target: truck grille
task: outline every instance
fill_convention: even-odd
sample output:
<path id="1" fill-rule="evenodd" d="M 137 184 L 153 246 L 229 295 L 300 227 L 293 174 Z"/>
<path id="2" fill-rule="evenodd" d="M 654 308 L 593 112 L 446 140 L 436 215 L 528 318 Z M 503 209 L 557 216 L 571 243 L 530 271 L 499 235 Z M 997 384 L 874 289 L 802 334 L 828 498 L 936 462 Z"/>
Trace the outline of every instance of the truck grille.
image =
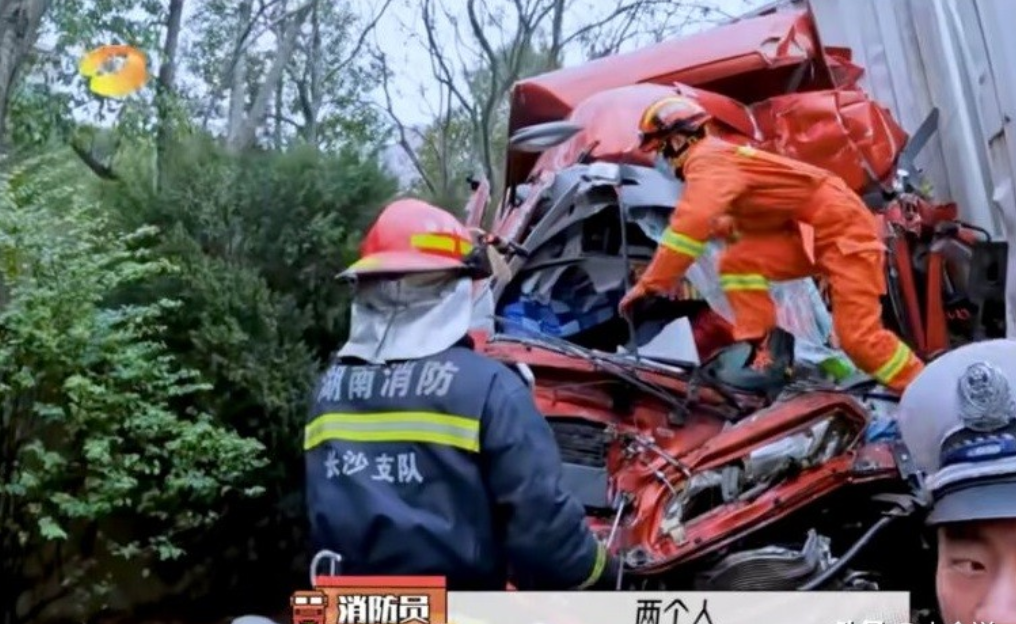
<path id="1" fill-rule="evenodd" d="M 605 427 L 598 423 L 586 420 L 574 419 L 549 418 L 548 422 L 553 430 L 563 463 L 573 464 L 597 468 L 605 468 L 607 447 L 604 431 Z"/>

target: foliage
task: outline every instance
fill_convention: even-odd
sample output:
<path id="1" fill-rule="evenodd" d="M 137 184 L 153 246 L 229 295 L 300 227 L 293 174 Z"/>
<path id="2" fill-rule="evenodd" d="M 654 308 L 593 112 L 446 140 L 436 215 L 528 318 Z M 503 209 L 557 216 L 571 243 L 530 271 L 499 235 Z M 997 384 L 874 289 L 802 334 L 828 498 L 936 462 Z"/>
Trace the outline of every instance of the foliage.
<path id="1" fill-rule="evenodd" d="M 323 358 L 346 338 L 347 310 L 346 290 L 333 278 L 354 259 L 361 232 L 395 191 L 395 181 L 372 160 L 351 150 L 326 155 L 310 146 L 298 146 L 287 152 L 256 152 L 233 156 L 207 136 L 197 135 L 173 145 L 162 164 L 164 177 L 158 193 L 151 187 L 149 148 L 136 148 L 119 160 L 120 182 L 102 186 L 103 203 L 116 213 L 122 228 L 129 230 L 149 224 L 166 233 L 153 250 L 182 270 L 150 281 L 131 292 L 132 302 L 148 303 L 172 295 L 183 303 L 166 316 L 163 338 L 184 363 L 200 371 L 210 386 L 186 405 L 216 415 L 217 421 L 264 442 L 273 460 L 257 477 L 270 494 L 258 502 L 233 505 L 192 550 L 202 557 L 186 559 L 178 569 L 164 569 L 167 581 L 178 581 L 189 567 L 211 571 L 192 588 L 195 596 L 212 594 L 222 604 L 225 591 L 236 590 L 235 601 L 249 604 L 252 598 L 284 600 L 287 587 L 278 582 L 280 570 L 292 566 L 294 554 L 302 552 L 302 429 L 308 391 Z M 235 552 L 247 560 L 238 568 Z"/>
<path id="2" fill-rule="evenodd" d="M 139 148 L 119 159 L 119 171 L 125 182 L 106 188 L 103 198 L 131 228 L 151 223 L 172 234 L 166 238 L 162 249 L 179 257 L 192 257 L 196 248 L 203 255 L 223 262 L 232 267 L 247 267 L 263 280 L 266 289 L 292 297 L 291 306 L 306 318 L 293 318 L 286 329 L 315 347 L 314 356 L 323 357 L 346 335 L 345 291 L 333 277 L 354 259 L 362 232 L 396 191 L 396 181 L 372 158 L 352 149 L 326 154 L 306 145 L 298 145 L 285 152 L 252 152 L 237 156 L 229 154 L 207 136 L 195 135 L 175 144 L 163 164 L 166 184 L 157 193 L 150 183 L 151 151 Z"/>
<path id="3" fill-rule="evenodd" d="M 0 378 L 3 450 L 0 455 L 0 517 L 5 621 L 14 621 L 14 602 L 23 591 L 31 592 L 27 609 L 17 614 L 22 620 L 32 619 L 51 597 L 38 590 L 54 580 L 57 594 L 76 592 L 75 602 L 87 614 L 95 592 L 108 586 L 94 575 L 95 558 L 105 553 L 139 562 L 179 557 L 181 541 L 217 518 L 217 509 L 239 487 L 245 496 L 260 493 L 246 481 L 251 471 L 264 465 L 263 444 L 240 436 L 200 409 L 178 410 L 172 407 L 207 389 L 194 370 L 181 366 L 161 341 L 164 319 L 181 308 L 168 297 L 133 305 L 113 303 L 119 291 L 179 273 L 178 267 L 145 251 L 142 243 L 154 233 L 149 227 L 123 235 L 108 227 L 102 212 L 87 194 L 87 171 L 65 152 L 29 162 L 4 176 L 0 185 L 0 252 L 3 287 L 0 317 Z"/>
<path id="4" fill-rule="evenodd" d="M 56 93 L 44 83 L 22 85 L 13 95 L 10 106 L 7 126 L 11 143 L 23 149 L 36 150 L 67 139 L 73 128 L 71 121 L 71 98 L 66 94 Z"/>

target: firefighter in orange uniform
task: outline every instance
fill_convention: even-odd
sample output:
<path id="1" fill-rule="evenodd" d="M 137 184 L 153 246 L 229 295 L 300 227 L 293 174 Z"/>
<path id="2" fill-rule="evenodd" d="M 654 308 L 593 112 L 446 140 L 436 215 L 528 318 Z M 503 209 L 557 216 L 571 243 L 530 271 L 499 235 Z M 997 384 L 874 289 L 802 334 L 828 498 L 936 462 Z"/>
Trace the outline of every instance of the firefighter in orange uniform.
<path id="1" fill-rule="evenodd" d="M 857 366 L 890 389 L 900 393 L 923 368 L 923 364 L 899 337 L 882 325 L 880 296 L 885 294 L 884 251 L 875 217 L 843 180 L 829 171 L 747 146 L 734 145 L 710 134 L 711 115 L 696 102 L 676 95 L 656 101 L 645 110 L 639 124 L 641 150 L 659 152 L 685 184 L 682 195 L 650 265 L 619 305 L 623 315 L 630 316 L 635 302 L 648 295 L 672 297 L 680 279 L 705 249 L 706 243 L 732 224 L 736 235 L 719 260 L 721 283 L 735 314 L 734 348 L 751 347 L 733 378 L 741 381 L 771 372 L 773 343 L 787 334 L 777 329 L 776 307 L 768 292 L 769 283 L 823 274 L 830 284 L 834 328 L 841 347 Z"/>

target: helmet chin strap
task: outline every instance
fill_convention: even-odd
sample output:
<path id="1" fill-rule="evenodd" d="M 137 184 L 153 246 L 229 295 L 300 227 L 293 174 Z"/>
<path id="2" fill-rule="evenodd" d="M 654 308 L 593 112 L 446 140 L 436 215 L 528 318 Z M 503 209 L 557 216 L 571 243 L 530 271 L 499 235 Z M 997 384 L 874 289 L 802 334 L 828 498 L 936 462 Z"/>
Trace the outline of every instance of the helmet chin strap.
<path id="1" fill-rule="evenodd" d="M 700 140 L 701 136 L 687 136 L 685 141 L 681 147 L 676 149 L 672 148 L 668 143 L 665 151 L 669 154 L 667 157 L 669 162 L 680 161 L 680 163 L 673 165 L 675 174 L 683 183 L 684 179 L 683 170 L 684 158 L 691 147 Z"/>

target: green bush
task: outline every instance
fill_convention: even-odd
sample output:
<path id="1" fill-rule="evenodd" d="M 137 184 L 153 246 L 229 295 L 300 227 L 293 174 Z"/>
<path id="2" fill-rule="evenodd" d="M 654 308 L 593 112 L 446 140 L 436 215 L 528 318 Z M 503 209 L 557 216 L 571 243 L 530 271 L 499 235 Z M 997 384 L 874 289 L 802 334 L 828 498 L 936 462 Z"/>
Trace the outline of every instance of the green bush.
<path id="1" fill-rule="evenodd" d="M 216 422 L 262 441 L 272 461 L 257 476 L 268 494 L 259 500 L 233 502 L 222 519 L 187 550 L 194 555 L 159 570 L 162 579 L 179 587 L 194 610 L 228 607 L 259 609 L 284 604 L 289 587 L 279 579 L 291 572 L 295 583 L 307 578 L 299 557 L 306 547 L 304 532 L 302 434 L 309 390 L 323 359 L 346 337 L 348 301 L 346 291 L 334 278 L 354 257 L 363 230 L 396 191 L 395 180 L 380 168 L 375 158 L 350 152 L 325 154 L 308 146 L 281 153 L 259 152 L 233 156 L 208 138 L 197 134 L 174 143 L 163 162 L 159 190 L 151 185 L 153 159 L 145 147 L 117 158 L 118 182 L 101 184 L 104 202 L 126 231 L 156 225 L 163 234 L 152 251 L 181 269 L 175 273 L 147 279 L 145 286 L 123 293 L 126 301 L 145 305 L 170 296 L 183 303 L 165 317 L 165 341 L 183 362 L 199 371 L 210 387 L 178 405 L 215 415 Z"/>
<path id="2" fill-rule="evenodd" d="M 153 158 L 145 147 L 120 157 L 117 169 L 124 181 L 105 186 L 104 202 L 119 214 L 128 229 L 153 224 L 169 234 L 161 250 L 175 258 L 207 257 L 220 260 L 232 267 L 245 267 L 264 280 L 267 289 L 291 299 L 304 340 L 320 360 L 347 336 L 347 290 L 335 281 L 335 275 L 355 259 L 362 234 L 382 206 L 397 193 L 397 180 L 380 166 L 375 155 L 348 150 L 333 154 L 322 153 L 312 146 L 300 145 L 286 152 L 251 152 L 238 156 L 226 152 L 212 139 L 199 133 L 173 145 L 162 167 L 162 184 L 157 191 L 151 183 Z"/>
<path id="3" fill-rule="evenodd" d="M 169 321 L 181 313 L 180 301 L 170 292 L 151 300 L 124 304 L 122 293 L 163 280 L 181 280 L 181 266 L 145 251 L 154 230 L 134 228 L 125 233 L 110 225 L 103 209 L 91 200 L 85 183 L 90 175 L 68 151 L 27 163 L 0 178 L 0 395 L 3 409 L 0 419 L 0 585 L 5 622 L 32 620 L 52 597 L 71 594 L 83 617 L 101 605 L 102 592 L 117 581 L 98 574 L 98 561 L 113 556 L 137 562 L 136 573 L 153 561 L 180 557 L 182 546 L 214 523 L 228 501 L 259 493 L 248 481 L 252 471 L 265 466 L 264 445 L 241 435 L 194 399 L 211 388 L 191 366 L 182 366 L 163 341 Z"/>

